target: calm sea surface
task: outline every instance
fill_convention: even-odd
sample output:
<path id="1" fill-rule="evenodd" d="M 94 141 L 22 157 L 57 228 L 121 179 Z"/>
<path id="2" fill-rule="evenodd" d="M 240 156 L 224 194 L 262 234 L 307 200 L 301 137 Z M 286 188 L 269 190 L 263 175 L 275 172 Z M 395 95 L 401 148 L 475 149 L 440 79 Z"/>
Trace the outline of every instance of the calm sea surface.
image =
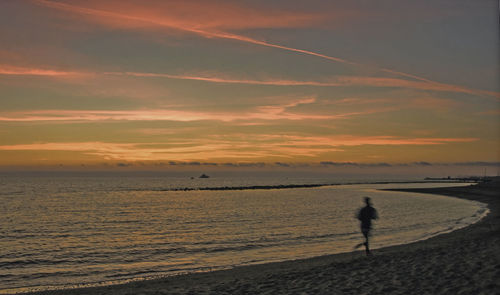
<path id="1" fill-rule="evenodd" d="M 324 183 L 347 183 L 383 180 L 372 178 L 337 178 L 309 175 L 305 176 L 217 174 L 208 179 L 192 178 L 188 175 L 118 175 L 83 176 L 0 174 L 0 293 L 7 293 L 119 283 L 187 272 L 206 271 L 244 265 L 311 257 L 320 255 L 353 251 L 353 246 L 363 241 L 355 216 L 364 196 L 371 196 L 380 218 L 375 224 L 373 248 L 411 242 L 456 229 L 477 221 L 485 215 L 487 210 L 484 204 L 441 196 L 407 193 L 376 191 L 381 188 L 445 186 L 458 184 L 357 184 L 302 188 L 245 190 L 175 190 L 171 189 Z"/>

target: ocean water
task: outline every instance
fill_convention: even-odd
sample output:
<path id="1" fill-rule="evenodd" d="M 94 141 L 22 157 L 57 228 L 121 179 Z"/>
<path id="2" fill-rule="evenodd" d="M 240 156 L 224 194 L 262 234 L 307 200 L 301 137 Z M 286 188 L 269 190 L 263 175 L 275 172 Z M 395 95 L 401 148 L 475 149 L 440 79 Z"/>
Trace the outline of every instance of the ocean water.
<path id="1" fill-rule="evenodd" d="M 311 257 L 321 255 L 353 251 L 353 246 L 363 241 L 355 215 L 365 195 L 371 197 L 380 217 L 374 224 L 372 248 L 406 243 L 427 238 L 468 225 L 481 219 L 487 212 L 486 206 L 481 203 L 434 195 L 378 191 L 382 188 L 442 186 L 458 185 L 448 183 L 358 184 L 377 181 L 395 181 L 391 179 L 352 177 L 344 178 L 314 175 L 284 175 L 277 173 L 266 175 L 252 175 L 219 174 L 207 179 L 191 178 L 190 174 L 164 175 L 74 175 L 12 174 L 0 175 L 0 294 L 41 290 L 112 284 L 189 272 L 207 271 L 245 265 Z M 244 187 L 327 183 L 337 185 L 302 188 L 222 190 L 198 190 L 198 188 Z"/>

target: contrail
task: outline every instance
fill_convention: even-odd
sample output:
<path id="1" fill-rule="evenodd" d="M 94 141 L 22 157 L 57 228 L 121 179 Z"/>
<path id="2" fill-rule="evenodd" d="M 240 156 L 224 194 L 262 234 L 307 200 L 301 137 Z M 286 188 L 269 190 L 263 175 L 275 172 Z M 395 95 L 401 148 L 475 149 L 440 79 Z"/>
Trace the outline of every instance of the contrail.
<path id="1" fill-rule="evenodd" d="M 103 75 L 120 76 L 146 77 L 201 81 L 213 83 L 232 84 L 262 85 L 277 86 L 305 86 L 328 87 L 368 86 L 373 87 L 387 87 L 410 88 L 424 90 L 440 91 L 462 93 L 485 96 L 500 97 L 500 93 L 489 91 L 475 89 L 459 86 L 428 81 L 412 81 L 404 79 L 390 78 L 365 77 L 353 76 L 335 76 L 326 81 L 305 81 L 277 79 L 264 80 L 236 79 L 222 77 L 206 76 L 182 75 L 177 75 L 161 73 L 127 72 L 104 72 Z"/>
<path id="2" fill-rule="evenodd" d="M 327 55 L 312 51 L 290 47 L 255 39 L 250 37 L 219 31 L 208 31 L 200 29 L 176 25 L 168 22 L 155 19 L 149 19 L 141 17 L 128 15 L 107 11 L 95 9 L 76 6 L 73 5 L 44 0 L 33 0 L 36 2 L 47 7 L 74 12 L 87 15 L 109 17 L 142 22 L 175 29 L 192 33 L 208 38 L 214 38 L 234 40 L 289 51 L 317 57 L 327 60 L 355 66 L 366 67 L 365 65 L 337 57 Z M 378 68 L 378 70 L 392 74 L 407 77 L 426 82 L 433 83 L 439 83 L 419 76 L 384 68 Z"/>
<path id="3" fill-rule="evenodd" d="M 27 76 L 37 76 L 67 78 L 88 77 L 92 77 L 100 75 L 140 77 L 149 78 L 162 78 L 200 81 L 212 83 L 231 84 L 261 85 L 274 86 L 299 86 L 332 87 L 367 86 L 372 87 L 388 87 L 409 88 L 425 90 L 452 92 L 463 93 L 500 98 L 500 93 L 489 91 L 474 89 L 453 85 L 440 83 L 429 81 L 413 81 L 404 79 L 355 76 L 334 76 L 322 81 L 307 81 L 280 79 L 270 79 L 262 80 L 229 78 L 222 76 L 181 75 L 162 73 L 132 72 L 100 72 L 66 71 L 38 68 L 27 68 L 0 64 L 0 75 Z"/>
<path id="4" fill-rule="evenodd" d="M 259 85 L 282 86 L 320 86 L 325 87 L 340 86 L 344 86 L 345 84 L 333 82 L 302 81 L 290 80 L 261 80 L 239 79 L 235 79 L 216 77 L 204 76 L 182 75 L 176 75 L 161 73 L 153 73 L 131 72 L 104 72 L 103 75 L 120 76 L 145 77 L 162 78 L 185 80 L 203 81 L 206 82 L 226 84 L 236 84 Z"/>

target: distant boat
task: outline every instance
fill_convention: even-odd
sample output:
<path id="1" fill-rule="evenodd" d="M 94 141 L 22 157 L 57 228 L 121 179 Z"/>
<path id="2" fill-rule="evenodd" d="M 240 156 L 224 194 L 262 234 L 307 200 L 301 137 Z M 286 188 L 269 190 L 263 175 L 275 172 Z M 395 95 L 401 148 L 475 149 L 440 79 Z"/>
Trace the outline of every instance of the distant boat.
<path id="1" fill-rule="evenodd" d="M 211 177 L 205 174 L 201 174 L 203 175 L 199 176 L 199 178 L 208 178 Z"/>

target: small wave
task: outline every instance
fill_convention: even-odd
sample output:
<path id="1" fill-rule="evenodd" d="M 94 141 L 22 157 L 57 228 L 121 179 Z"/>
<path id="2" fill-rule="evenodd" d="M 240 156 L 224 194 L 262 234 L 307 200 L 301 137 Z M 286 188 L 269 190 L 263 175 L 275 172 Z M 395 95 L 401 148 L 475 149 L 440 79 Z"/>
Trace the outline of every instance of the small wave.
<path id="1" fill-rule="evenodd" d="M 9 269 L 14 268 L 16 269 L 26 267 L 31 267 L 37 265 L 48 265 L 52 266 L 62 264 L 79 264 L 86 261 L 84 261 L 73 259 L 15 259 L 17 260 L 0 261 L 0 269 Z"/>
<path id="2" fill-rule="evenodd" d="M 0 192 L 0 195 L 3 196 L 18 195 L 22 195 L 26 194 L 26 191 L 9 191 L 5 192 Z"/>
<path id="3" fill-rule="evenodd" d="M 150 277 L 160 273 L 165 273 L 165 271 L 155 270 L 150 269 L 148 270 L 132 272 L 127 272 L 115 273 L 107 275 L 104 277 L 111 279 L 121 279 L 129 277 Z M 169 271 L 183 270 L 179 268 L 180 269 L 172 269 Z M 188 265 L 192 265 L 190 264 L 185 264 Z"/>

